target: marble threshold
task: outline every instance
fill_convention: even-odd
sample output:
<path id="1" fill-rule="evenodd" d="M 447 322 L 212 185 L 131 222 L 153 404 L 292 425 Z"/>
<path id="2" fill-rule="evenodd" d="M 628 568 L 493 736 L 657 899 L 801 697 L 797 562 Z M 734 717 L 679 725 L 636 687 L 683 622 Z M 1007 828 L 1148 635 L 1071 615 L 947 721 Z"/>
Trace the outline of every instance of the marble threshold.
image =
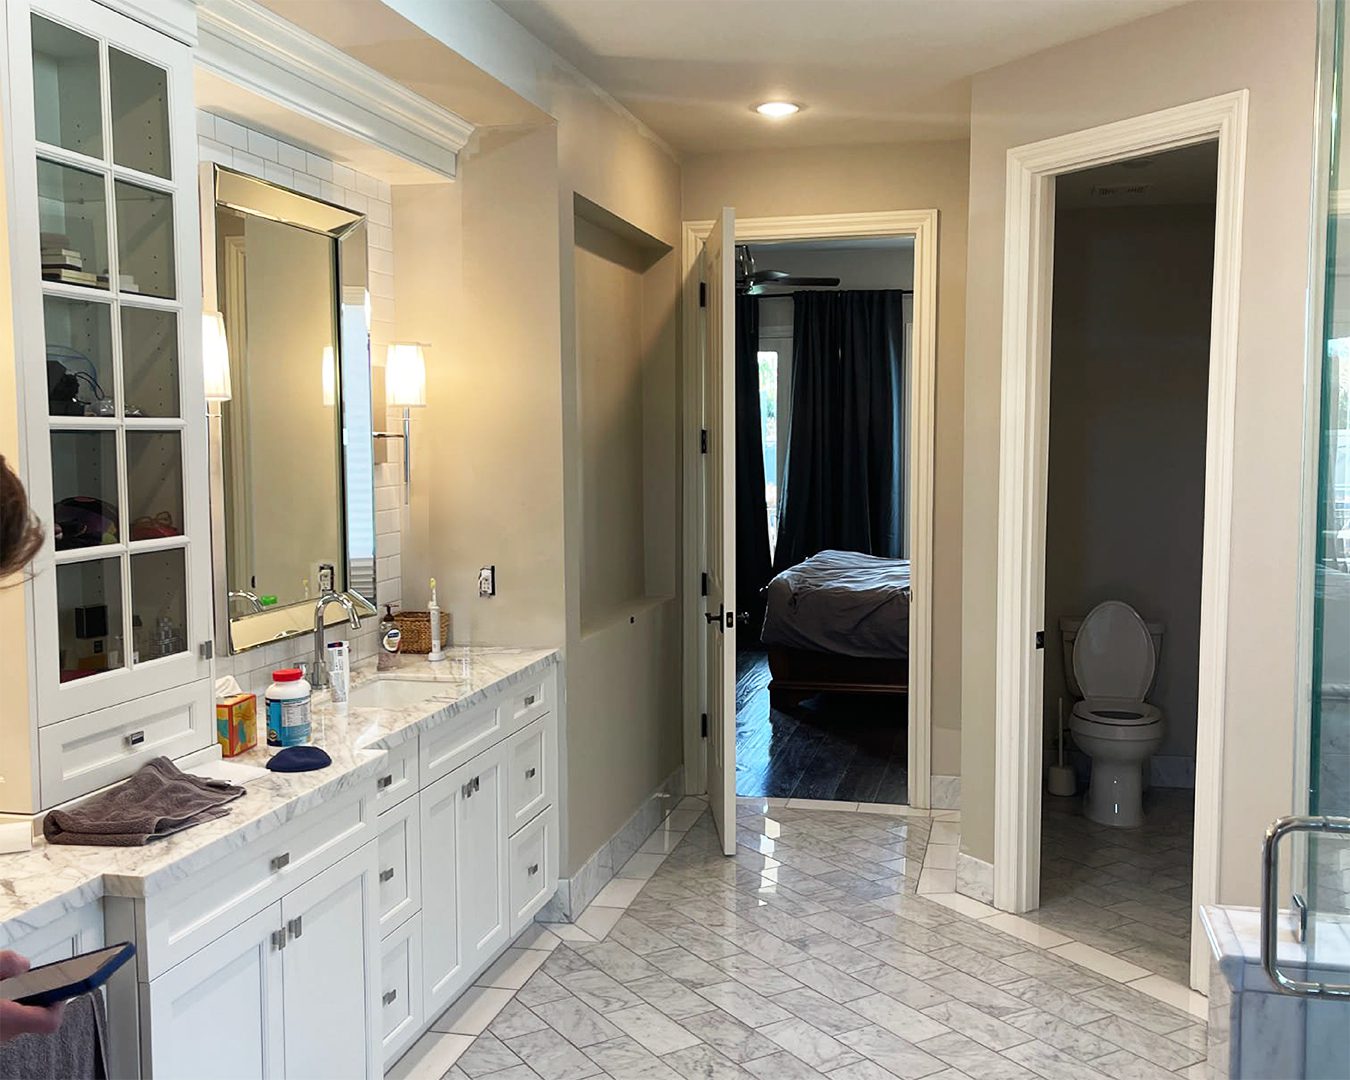
<path id="1" fill-rule="evenodd" d="M 312 709 L 314 741 L 330 754 L 332 765 L 319 771 L 296 773 L 267 773 L 244 782 L 247 794 L 229 805 L 229 814 L 143 846 L 121 848 L 48 844 L 39 837 L 31 851 L 0 855 L 0 949 L 103 896 L 146 897 L 184 879 L 202 867 L 252 843 L 323 802 L 368 780 L 382 768 L 388 751 L 413 738 L 437 728 L 501 690 L 535 676 L 560 661 L 555 649 L 475 647 L 453 647 L 447 660 L 432 665 L 422 657 L 404 656 L 395 670 L 377 673 L 374 659 L 353 667 L 352 690 L 383 677 L 435 683 L 438 691 L 422 702 L 398 707 L 334 707 L 327 692 L 315 693 Z M 262 745 L 227 762 L 262 767 L 275 750 Z"/>

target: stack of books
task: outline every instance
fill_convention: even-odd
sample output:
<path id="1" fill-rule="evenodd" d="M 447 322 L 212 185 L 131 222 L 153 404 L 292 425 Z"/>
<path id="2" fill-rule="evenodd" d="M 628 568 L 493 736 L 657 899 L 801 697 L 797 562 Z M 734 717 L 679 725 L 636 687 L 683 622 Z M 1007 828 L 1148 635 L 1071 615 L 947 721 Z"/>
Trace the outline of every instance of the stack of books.
<path id="1" fill-rule="evenodd" d="M 82 253 L 70 246 L 70 238 L 64 234 L 42 232 L 41 237 L 41 272 L 44 280 L 88 286 L 95 286 L 99 281 L 95 274 L 84 269 Z"/>

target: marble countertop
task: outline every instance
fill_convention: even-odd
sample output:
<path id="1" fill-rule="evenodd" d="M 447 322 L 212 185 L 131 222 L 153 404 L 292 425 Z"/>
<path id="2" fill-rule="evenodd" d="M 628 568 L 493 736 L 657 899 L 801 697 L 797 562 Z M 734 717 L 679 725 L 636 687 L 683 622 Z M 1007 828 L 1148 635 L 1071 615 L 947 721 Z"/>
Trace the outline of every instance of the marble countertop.
<path id="1" fill-rule="evenodd" d="M 0 948 L 105 895 L 137 897 L 152 895 L 208 864 L 274 830 L 319 803 L 376 775 L 391 749 L 485 700 L 489 695 L 526 680 L 558 662 L 557 650 L 456 646 L 443 663 L 431 664 L 421 657 L 401 657 L 396 671 L 377 673 L 373 659 L 353 669 L 352 690 L 382 677 L 431 682 L 445 687 L 423 702 L 399 707 L 336 709 L 326 693 L 315 695 L 312 711 L 313 740 L 331 755 L 332 767 L 305 773 L 269 773 L 246 784 L 246 795 L 232 803 L 227 815 L 150 844 L 131 848 L 49 845 L 39 838 L 31 851 L 0 856 Z M 231 761 L 262 767 L 274 751 L 262 745 Z M 259 715 L 259 736 L 263 737 L 263 719 Z"/>

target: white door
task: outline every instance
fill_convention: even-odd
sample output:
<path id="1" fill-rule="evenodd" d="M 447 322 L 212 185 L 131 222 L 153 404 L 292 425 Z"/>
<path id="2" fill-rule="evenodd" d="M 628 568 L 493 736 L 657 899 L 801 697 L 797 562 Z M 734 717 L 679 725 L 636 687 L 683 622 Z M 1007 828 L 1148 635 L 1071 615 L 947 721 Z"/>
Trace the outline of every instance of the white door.
<path id="1" fill-rule="evenodd" d="M 381 976 L 378 945 L 378 898 L 376 845 L 370 842 L 285 896 L 280 905 L 287 941 L 282 954 L 283 975 L 285 1075 L 292 1080 L 337 1080 L 342 1077 L 379 1077 L 382 1072 L 382 1025 L 377 1002 Z M 217 1018 L 222 1023 L 229 1013 Z"/>
<path id="2" fill-rule="evenodd" d="M 148 1047 L 142 1044 L 146 1076 L 190 1080 L 198 1078 L 280 1077 L 286 1074 L 283 1049 L 282 967 L 284 932 L 280 904 L 273 904 L 154 979 L 148 987 L 150 1039 Z"/>
<path id="3" fill-rule="evenodd" d="M 735 675 L 735 628 L 737 622 L 735 580 L 735 330 L 734 209 L 724 208 L 705 244 L 703 272 L 706 288 L 704 424 L 707 434 L 704 486 L 705 551 L 708 579 L 706 606 L 708 749 L 708 791 L 712 814 L 726 855 L 735 854 Z"/>

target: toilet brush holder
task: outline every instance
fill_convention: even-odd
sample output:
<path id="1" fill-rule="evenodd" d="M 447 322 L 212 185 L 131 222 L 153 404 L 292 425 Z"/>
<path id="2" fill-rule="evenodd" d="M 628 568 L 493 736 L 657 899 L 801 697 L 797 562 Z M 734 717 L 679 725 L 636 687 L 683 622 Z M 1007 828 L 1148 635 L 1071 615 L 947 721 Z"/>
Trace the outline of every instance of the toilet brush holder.
<path id="1" fill-rule="evenodd" d="M 1059 701 L 1058 724 L 1058 759 L 1056 764 L 1050 766 L 1048 770 L 1047 787 L 1050 794 L 1060 797 L 1073 796 L 1076 792 L 1076 779 L 1072 767 L 1065 764 L 1065 751 L 1063 721 L 1063 698 Z"/>

